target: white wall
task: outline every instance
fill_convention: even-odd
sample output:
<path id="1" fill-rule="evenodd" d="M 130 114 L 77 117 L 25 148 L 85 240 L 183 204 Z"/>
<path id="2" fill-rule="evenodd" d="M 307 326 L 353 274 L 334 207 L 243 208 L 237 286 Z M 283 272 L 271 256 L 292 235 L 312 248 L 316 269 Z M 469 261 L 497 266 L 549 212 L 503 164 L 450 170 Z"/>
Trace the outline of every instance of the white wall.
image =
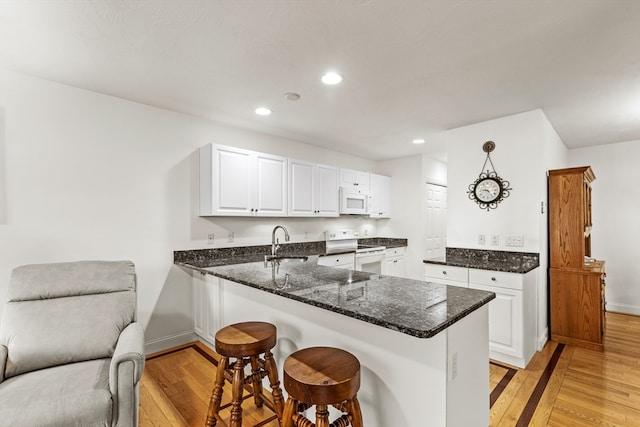
<path id="1" fill-rule="evenodd" d="M 447 247 L 454 247 L 540 253 L 540 263 L 537 276 L 537 307 L 538 349 L 543 345 L 548 335 L 547 322 L 547 220 L 546 203 L 547 197 L 546 170 L 561 166 L 566 160 L 566 148 L 542 111 L 535 110 L 450 130 L 447 134 L 448 154 L 448 177 Z M 491 154 L 491 159 L 499 176 L 510 182 L 511 194 L 495 209 L 488 211 L 480 209 L 476 203 L 468 198 L 469 185 L 477 179 L 480 172 L 491 168 L 490 162 L 482 169 L 486 156 L 481 146 L 488 140 L 494 141 L 497 147 Z M 505 247 L 505 235 L 524 235 L 524 247 Z M 491 245 L 491 235 L 499 235 L 499 245 Z M 478 234 L 485 234 L 486 245 L 478 244 Z"/>
<path id="2" fill-rule="evenodd" d="M 640 157 L 640 140 L 569 150 L 569 166 L 591 166 L 597 179 L 592 183 L 592 215 L 593 219 L 592 240 L 592 256 L 606 261 L 606 298 L 608 310 L 640 315 L 640 185 L 640 169 L 637 164 Z"/>
<path id="3" fill-rule="evenodd" d="M 424 184 L 422 180 L 422 157 L 418 155 L 378 162 L 377 172 L 384 175 L 392 176 L 391 187 L 391 218 L 379 220 L 378 235 L 385 237 L 397 237 L 408 238 L 408 246 L 405 255 L 406 277 L 421 280 L 424 276 L 423 268 L 424 224 L 425 220 L 424 207 L 424 193 L 418 194 L 420 189 L 424 189 Z"/>
<path id="4" fill-rule="evenodd" d="M 423 183 L 430 183 L 443 185 L 447 185 L 447 164 L 437 160 L 435 160 L 426 156 L 422 156 L 422 179 Z"/>
<path id="5" fill-rule="evenodd" d="M 530 252 L 540 252 L 540 222 L 543 217 L 539 204 L 546 199 L 546 186 L 540 177 L 545 175 L 540 150 L 544 137 L 540 122 L 541 110 L 519 114 L 451 130 L 448 134 L 448 221 L 447 225 L 448 247 L 455 247 Z M 480 209 L 476 203 L 468 198 L 469 185 L 475 181 L 481 171 L 487 155 L 482 149 L 482 145 L 489 140 L 495 141 L 496 147 L 491 154 L 491 159 L 499 176 L 509 181 L 512 189 L 511 194 L 495 209 L 488 211 Z M 524 235 L 524 247 L 505 247 L 505 238 L 507 234 Z M 491 235 L 499 235 L 500 244 L 496 246 L 491 245 Z M 481 246 L 478 242 L 478 234 L 486 234 L 486 244 Z M 491 168 L 488 161 L 484 171 Z"/>
<path id="6" fill-rule="evenodd" d="M 147 342 L 189 339 L 192 330 L 190 277 L 181 269 L 173 266 L 173 250 L 206 248 L 206 233 L 213 232 L 220 237 L 212 247 L 230 245 L 269 244 L 272 226 L 283 223 L 291 232 L 293 241 L 302 241 L 306 230 L 309 239 L 318 240 L 325 229 L 335 227 L 368 228 L 375 235 L 376 221 L 356 219 L 259 219 L 201 218 L 197 216 L 197 148 L 211 141 L 343 167 L 373 170 L 375 162 L 279 138 L 232 128 L 201 119 L 31 77 L 3 71 L 0 90 L 1 126 L 2 178 L 0 240 L 0 301 L 5 301 L 11 269 L 22 264 L 89 259 L 131 259 L 135 264 L 138 277 L 138 315 L 145 327 Z M 235 232 L 235 243 L 225 242 L 228 231 Z"/>

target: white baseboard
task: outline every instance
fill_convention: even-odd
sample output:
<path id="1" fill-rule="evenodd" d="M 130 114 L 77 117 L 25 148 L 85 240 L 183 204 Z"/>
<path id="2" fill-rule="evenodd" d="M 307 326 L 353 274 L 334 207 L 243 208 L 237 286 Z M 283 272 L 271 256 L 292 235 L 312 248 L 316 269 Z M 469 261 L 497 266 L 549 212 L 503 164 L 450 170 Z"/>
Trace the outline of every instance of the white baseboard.
<path id="1" fill-rule="evenodd" d="M 607 302 L 606 305 L 606 310 L 608 311 L 621 313 L 635 315 L 640 315 L 640 307 L 638 306 L 626 304 L 618 304 Z"/>
<path id="2" fill-rule="evenodd" d="M 197 335 L 192 331 L 187 331 L 172 336 L 160 338 L 145 342 L 145 351 L 147 355 L 162 351 L 170 348 L 190 343 L 191 342 L 198 341 Z"/>
<path id="3" fill-rule="evenodd" d="M 538 336 L 537 343 L 537 351 L 541 351 L 548 340 L 549 338 L 548 327 L 545 327 L 545 328 L 541 336 Z"/>

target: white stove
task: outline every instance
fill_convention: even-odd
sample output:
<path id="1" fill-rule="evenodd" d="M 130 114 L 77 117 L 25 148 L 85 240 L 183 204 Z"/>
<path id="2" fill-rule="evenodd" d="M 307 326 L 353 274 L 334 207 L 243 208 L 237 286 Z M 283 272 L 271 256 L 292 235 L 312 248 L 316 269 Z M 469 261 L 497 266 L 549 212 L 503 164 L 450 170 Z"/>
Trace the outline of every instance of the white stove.
<path id="1" fill-rule="evenodd" d="M 342 229 L 343 230 L 325 231 L 326 243 L 326 250 L 327 254 L 355 251 L 355 269 L 358 271 L 363 271 L 381 275 L 382 267 L 386 253 L 386 247 L 384 246 L 358 244 L 358 233 L 352 230 Z"/>

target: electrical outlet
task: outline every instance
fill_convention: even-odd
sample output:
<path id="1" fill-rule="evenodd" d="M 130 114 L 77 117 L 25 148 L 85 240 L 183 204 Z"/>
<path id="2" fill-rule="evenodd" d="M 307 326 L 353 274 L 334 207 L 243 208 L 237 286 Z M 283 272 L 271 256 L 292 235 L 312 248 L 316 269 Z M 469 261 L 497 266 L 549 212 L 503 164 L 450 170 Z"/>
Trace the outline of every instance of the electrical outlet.
<path id="1" fill-rule="evenodd" d="M 491 238 L 491 245 L 496 246 L 500 245 L 499 244 L 499 235 L 492 235 Z"/>
<path id="2" fill-rule="evenodd" d="M 484 234 L 480 234 L 478 237 L 478 244 L 483 245 L 485 245 L 485 236 Z"/>
<path id="3" fill-rule="evenodd" d="M 306 230 L 304 233 L 304 239 L 308 239 L 308 233 Z"/>
<path id="4" fill-rule="evenodd" d="M 518 247 L 523 247 L 524 245 L 524 236 L 520 235 L 509 235 L 505 236 L 505 246 Z"/>
<path id="5" fill-rule="evenodd" d="M 210 244 L 214 244 L 214 233 L 209 233 L 207 239 L 207 243 Z"/>
<path id="6" fill-rule="evenodd" d="M 233 231 L 229 231 L 228 234 L 228 242 L 233 242 L 234 240 L 234 233 Z"/>

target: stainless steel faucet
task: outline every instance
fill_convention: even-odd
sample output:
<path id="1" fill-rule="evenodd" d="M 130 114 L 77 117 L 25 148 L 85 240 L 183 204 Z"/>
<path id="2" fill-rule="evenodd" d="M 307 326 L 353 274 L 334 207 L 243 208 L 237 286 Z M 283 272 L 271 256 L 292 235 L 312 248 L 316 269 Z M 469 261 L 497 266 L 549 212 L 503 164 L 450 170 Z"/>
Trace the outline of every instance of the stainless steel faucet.
<path id="1" fill-rule="evenodd" d="M 275 226 L 272 232 L 272 248 L 271 255 L 275 257 L 277 254 L 278 249 L 280 248 L 279 241 L 275 236 L 276 236 L 276 232 L 279 228 L 283 230 L 285 234 L 285 241 L 289 241 L 290 239 L 289 233 L 285 227 L 280 225 L 276 225 L 278 226 Z"/>

